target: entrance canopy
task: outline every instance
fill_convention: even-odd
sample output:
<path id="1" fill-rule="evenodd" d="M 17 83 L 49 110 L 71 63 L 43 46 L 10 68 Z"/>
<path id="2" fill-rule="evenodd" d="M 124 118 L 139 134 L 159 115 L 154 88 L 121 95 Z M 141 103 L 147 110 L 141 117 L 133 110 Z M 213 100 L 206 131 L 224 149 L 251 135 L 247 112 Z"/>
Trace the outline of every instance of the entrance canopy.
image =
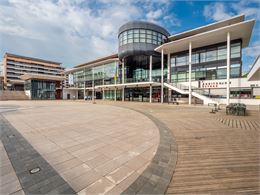
<path id="1" fill-rule="evenodd" d="M 139 82 L 137 83 L 129 83 L 119 84 L 103 85 L 95 86 L 95 89 L 116 89 L 114 88 L 119 89 L 124 88 L 139 87 L 149 87 L 150 85 L 155 86 L 160 86 L 161 84 L 157 82 Z M 88 88 L 85 89 L 87 90 L 93 89 L 92 87 L 88 87 Z M 82 89 L 84 89 L 83 87 Z"/>
<path id="2" fill-rule="evenodd" d="M 249 21 L 245 21 L 217 28 L 204 32 L 203 32 L 190 36 L 163 44 L 154 50 L 161 53 L 163 49 L 164 54 L 176 53 L 177 52 L 188 50 L 190 41 L 192 44 L 192 48 L 197 48 L 227 41 L 227 34 L 229 31 L 230 35 L 230 40 L 242 39 L 242 46 L 243 48 L 248 46 L 250 39 L 255 20 L 247 20 Z"/>
<path id="3" fill-rule="evenodd" d="M 47 80 L 56 81 L 60 81 L 65 80 L 65 77 L 60 76 L 56 76 L 43 74 L 29 74 L 27 73 L 25 74 L 20 77 L 23 80 L 34 80 L 32 79 L 39 80 Z"/>

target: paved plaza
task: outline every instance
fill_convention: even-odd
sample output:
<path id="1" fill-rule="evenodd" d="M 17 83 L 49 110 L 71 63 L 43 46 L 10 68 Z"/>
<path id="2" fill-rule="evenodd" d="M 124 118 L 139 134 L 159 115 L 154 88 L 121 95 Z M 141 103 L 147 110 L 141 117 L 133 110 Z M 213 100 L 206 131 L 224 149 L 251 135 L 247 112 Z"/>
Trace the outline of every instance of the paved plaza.
<path id="1" fill-rule="evenodd" d="M 225 110 L 221 110 L 215 114 L 209 114 L 210 108 L 201 106 L 176 105 L 103 101 L 99 101 L 95 104 L 81 101 L 3 101 L 0 106 L 1 126 L 1 161 L 0 165 L 1 181 L 0 194 L 58 193 L 77 194 L 129 194 L 133 193 L 146 194 L 199 194 L 217 193 L 222 194 L 255 194 L 259 193 L 260 176 L 259 137 L 260 130 L 259 111 L 253 110 L 248 112 L 248 116 L 242 117 L 225 115 Z M 34 168 L 40 168 L 40 171 L 32 174 L 28 171 Z"/>
<path id="2" fill-rule="evenodd" d="M 3 102 L 2 106 L 2 110 L 8 111 L 2 113 L 2 117 L 8 120 L 12 125 L 32 146 L 57 172 L 71 187 L 75 192 L 80 194 L 91 193 L 104 193 L 109 192 L 117 194 L 124 190 L 140 175 L 150 162 L 156 151 L 159 140 L 159 133 L 157 128 L 154 123 L 145 116 L 137 112 L 128 109 L 110 106 L 85 104 L 74 102 L 28 102 L 22 101 L 20 102 Z M 3 144 L 1 144 L 1 180 L 6 182 L 1 183 L 1 193 L 14 193 L 21 189 L 15 173 L 4 150 Z M 34 183 L 30 185 L 25 185 L 27 192 L 45 192 L 46 188 L 31 189 Z M 15 111 L 15 105 L 18 105 Z"/>

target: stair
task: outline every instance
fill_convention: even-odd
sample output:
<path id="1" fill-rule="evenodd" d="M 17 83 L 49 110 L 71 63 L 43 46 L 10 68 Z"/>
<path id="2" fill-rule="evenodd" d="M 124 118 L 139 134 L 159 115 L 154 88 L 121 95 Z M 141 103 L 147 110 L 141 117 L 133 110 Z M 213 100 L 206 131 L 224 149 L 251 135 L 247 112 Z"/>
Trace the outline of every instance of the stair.
<path id="1" fill-rule="evenodd" d="M 27 95 L 26 95 L 24 91 L 13 91 L 3 90 L 1 91 L 0 92 L 0 100 L 27 100 L 29 99 Z"/>
<path id="2" fill-rule="evenodd" d="M 181 94 L 189 94 L 188 88 L 189 87 L 184 85 L 178 84 L 168 83 L 164 83 L 164 86 L 177 92 Z M 208 105 L 210 103 L 218 104 L 219 103 L 206 96 L 201 93 L 193 91 L 192 92 L 192 96 L 193 96 L 201 100 L 202 100 L 204 105 Z"/>

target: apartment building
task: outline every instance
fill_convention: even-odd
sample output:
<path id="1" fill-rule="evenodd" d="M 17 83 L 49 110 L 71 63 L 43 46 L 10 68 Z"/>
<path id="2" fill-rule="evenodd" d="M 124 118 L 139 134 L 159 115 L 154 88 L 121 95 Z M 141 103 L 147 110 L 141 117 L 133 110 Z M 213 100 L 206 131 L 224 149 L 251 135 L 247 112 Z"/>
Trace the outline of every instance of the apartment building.
<path id="1" fill-rule="evenodd" d="M 21 78 L 22 75 L 27 74 L 53 76 L 62 76 L 64 69 L 59 62 L 55 62 L 41 59 L 17 55 L 16 54 L 6 53 L 4 56 L 3 64 L 4 74 L 4 85 L 5 89 L 14 90 L 24 90 L 24 85 L 25 81 Z"/>

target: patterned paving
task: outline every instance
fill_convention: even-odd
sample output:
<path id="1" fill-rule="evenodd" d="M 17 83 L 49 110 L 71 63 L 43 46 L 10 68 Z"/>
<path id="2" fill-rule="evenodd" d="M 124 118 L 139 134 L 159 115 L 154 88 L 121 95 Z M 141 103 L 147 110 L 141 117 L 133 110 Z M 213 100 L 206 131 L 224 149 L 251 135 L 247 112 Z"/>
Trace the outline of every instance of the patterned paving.
<path id="1" fill-rule="evenodd" d="M 128 109 L 111 106 L 102 105 L 69 101 L 35 101 L 9 102 L 9 101 L 2 104 L 16 104 L 20 105 L 19 109 L 1 113 L 12 125 L 48 163 L 71 187 L 77 194 L 119 194 L 123 191 L 138 178 L 150 163 L 156 152 L 159 141 L 159 132 L 157 126 L 148 118 L 142 114 Z M 11 182 L 6 184 L 6 188 L 11 188 Z"/>
<path id="2" fill-rule="evenodd" d="M 11 164 L 14 169 L 10 168 L 11 169 L 6 176 L 6 174 L 0 179 L 6 182 L 1 188 L 1 194 L 8 194 L 14 192 L 14 193 L 37 194 L 44 194 L 48 193 L 53 194 L 75 194 L 75 192 L 65 181 L 46 161 L 21 135 L 1 114 L 0 116 L 1 138 L 5 151 L 3 152 L 7 153 L 8 158 L 11 162 Z M 13 181 L 7 182 L 8 175 L 13 174 Z M 34 169 L 38 169 L 40 172 L 29 172 Z M 16 175 L 19 180 L 15 179 Z M 7 167 L 3 167 L 4 170 Z"/>
<path id="3" fill-rule="evenodd" d="M 178 146 L 178 159 L 174 174 L 167 190 L 167 194 L 260 194 L 260 157 L 259 153 L 260 143 L 260 131 L 252 130 L 245 130 L 241 128 L 233 128 L 216 120 L 216 114 L 209 114 L 210 108 L 208 107 L 193 106 L 149 104 L 133 103 L 116 103 L 127 107 L 134 108 L 149 113 L 167 125 L 174 135 Z M 247 120 L 255 120 L 255 116 L 259 118 L 259 111 L 253 115 L 247 116 Z M 225 115 L 223 110 L 219 113 L 219 116 Z"/>
<path id="4" fill-rule="evenodd" d="M 248 119 L 248 117 L 238 116 L 226 116 L 222 114 L 221 116 L 216 117 L 216 121 L 217 120 L 222 123 L 230 127 L 235 128 L 239 128 L 247 130 L 260 130 L 260 120 L 259 118 L 253 119 L 252 118 Z"/>
<path id="5" fill-rule="evenodd" d="M 176 165 L 177 159 L 177 147 L 176 142 L 170 130 L 167 126 L 151 115 L 147 113 L 138 111 L 150 118 L 157 126 L 160 132 L 160 142 L 156 153 L 154 157 L 151 162 L 141 175 L 121 194 L 164 194 L 166 191 L 171 179 Z"/>

